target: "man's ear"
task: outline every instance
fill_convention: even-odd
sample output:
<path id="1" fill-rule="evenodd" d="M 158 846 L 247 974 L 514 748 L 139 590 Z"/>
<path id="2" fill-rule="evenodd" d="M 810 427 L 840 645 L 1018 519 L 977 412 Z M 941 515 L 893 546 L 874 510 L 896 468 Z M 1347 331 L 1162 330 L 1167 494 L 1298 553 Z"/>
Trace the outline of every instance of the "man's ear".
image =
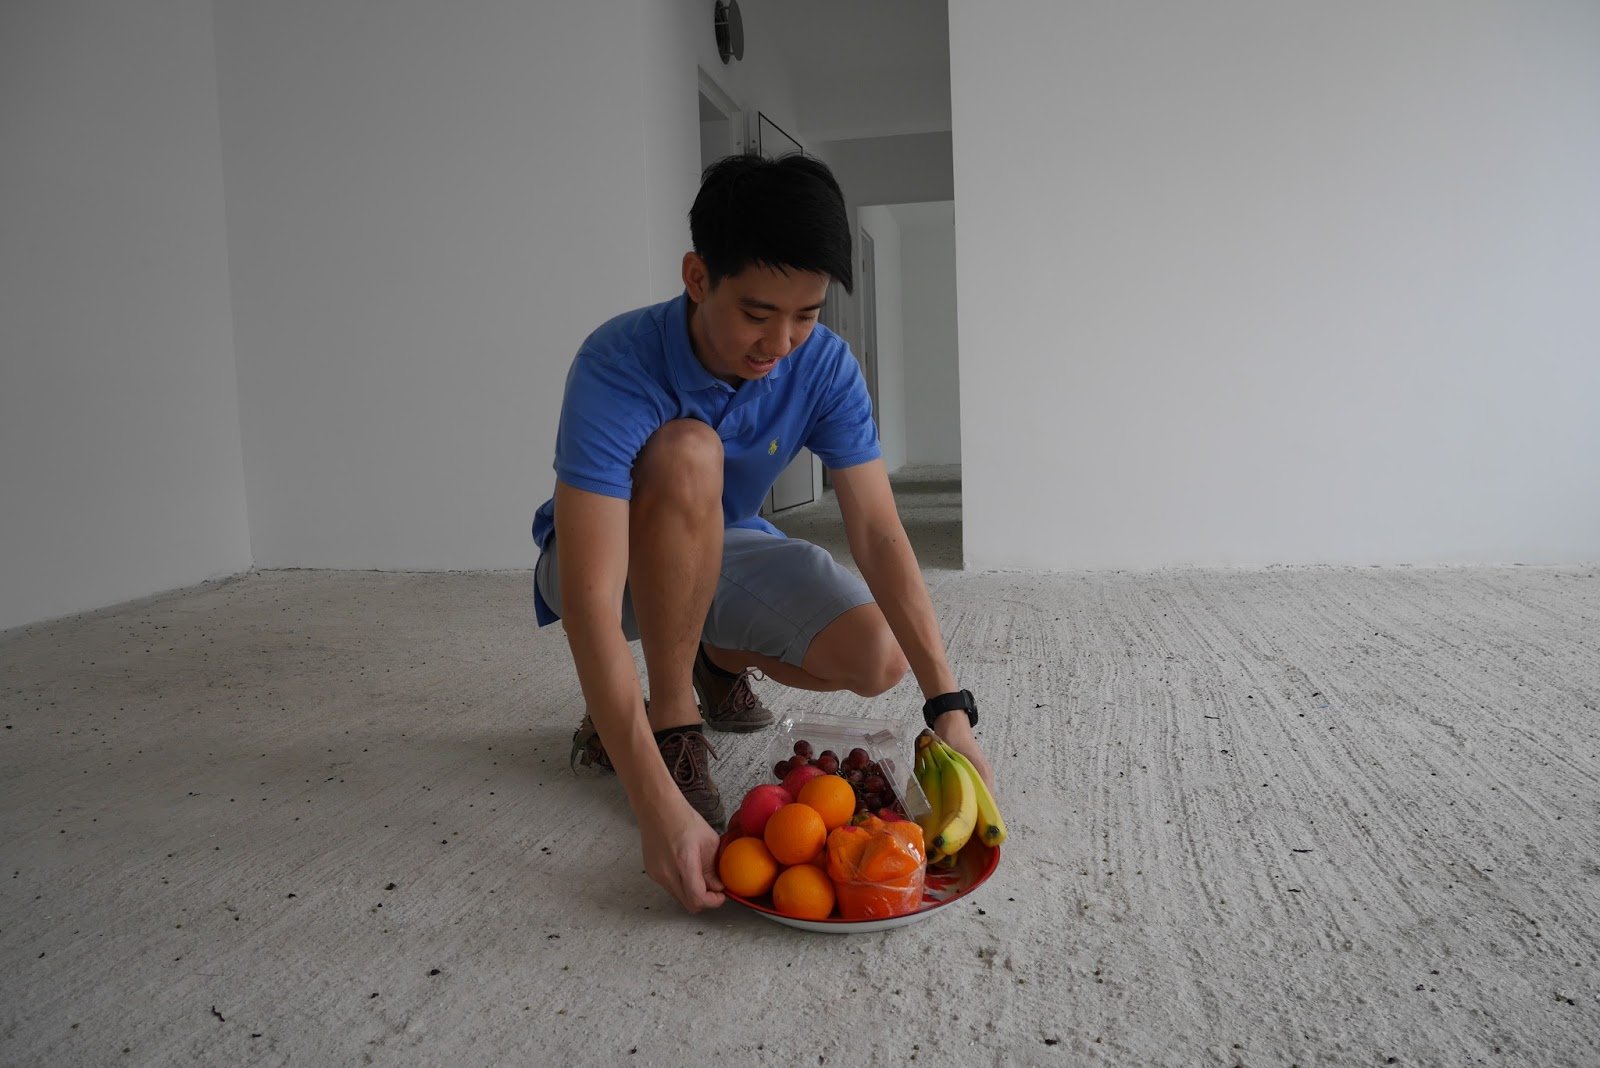
<path id="1" fill-rule="evenodd" d="M 702 303 L 706 300 L 711 289 L 709 270 L 704 260 L 698 253 L 691 251 L 685 254 L 682 263 L 682 278 L 690 300 L 697 304 Z"/>

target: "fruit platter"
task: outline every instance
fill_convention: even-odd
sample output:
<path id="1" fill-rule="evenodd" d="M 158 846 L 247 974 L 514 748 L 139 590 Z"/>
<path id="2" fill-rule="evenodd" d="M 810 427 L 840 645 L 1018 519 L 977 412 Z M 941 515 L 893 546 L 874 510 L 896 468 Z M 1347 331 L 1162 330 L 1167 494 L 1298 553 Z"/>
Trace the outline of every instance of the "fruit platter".
<path id="1" fill-rule="evenodd" d="M 810 931 L 844 934 L 886 930 L 919 921 L 977 889 L 996 869 L 1006 830 L 992 796 L 969 760 L 926 730 L 915 739 L 914 774 L 900 782 L 891 751 L 897 736 L 869 725 L 789 724 L 769 752 L 771 777 L 747 790 L 720 843 L 716 870 L 731 898 L 774 922 Z"/>

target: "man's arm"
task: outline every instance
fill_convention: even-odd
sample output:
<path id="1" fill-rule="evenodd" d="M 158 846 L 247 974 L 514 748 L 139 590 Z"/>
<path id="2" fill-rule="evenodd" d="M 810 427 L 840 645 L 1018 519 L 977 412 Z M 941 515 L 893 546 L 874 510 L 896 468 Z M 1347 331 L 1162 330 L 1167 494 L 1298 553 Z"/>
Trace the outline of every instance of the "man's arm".
<path id="1" fill-rule="evenodd" d="M 853 556 L 927 699 L 959 689 L 949 665 L 938 623 L 919 565 L 901 523 L 882 459 L 831 472 Z M 958 710 L 943 714 L 934 725 L 937 733 L 952 746 L 967 756 L 992 787 L 994 773 L 972 733 L 967 712 Z"/>
<path id="2" fill-rule="evenodd" d="M 722 905 L 724 897 L 713 867 L 718 837 L 678 790 L 665 766 L 645 715 L 639 679 L 621 624 L 621 610 L 629 563 L 629 502 L 557 483 L 555 517 L 563 620 L 583 694 L 604 748 L 626 791 L 639 827 L 646 872 L 691 911 Z"/>

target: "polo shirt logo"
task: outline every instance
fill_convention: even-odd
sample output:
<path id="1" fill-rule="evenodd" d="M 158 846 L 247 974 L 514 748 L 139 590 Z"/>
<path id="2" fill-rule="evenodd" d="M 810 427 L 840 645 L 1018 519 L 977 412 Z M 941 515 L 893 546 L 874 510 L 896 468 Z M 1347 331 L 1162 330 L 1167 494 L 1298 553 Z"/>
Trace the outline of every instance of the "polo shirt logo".
<path id="1" fill-rule="evenodd" d="M 771 442 L 768 449 L 769 455 L 776 455 L 779 450 L 779 438 L 774 438 Z"/>

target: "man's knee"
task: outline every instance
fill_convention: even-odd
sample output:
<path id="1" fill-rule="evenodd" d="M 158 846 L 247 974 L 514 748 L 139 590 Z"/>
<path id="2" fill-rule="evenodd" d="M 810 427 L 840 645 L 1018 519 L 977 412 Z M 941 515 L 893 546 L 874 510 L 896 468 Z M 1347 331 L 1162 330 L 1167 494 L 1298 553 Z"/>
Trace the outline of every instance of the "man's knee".
<path id="1" fill-rule="evenodd" d="M 845 612 L 830 623 L 813 640 L 801 667 L 812 675 L 828 680 L 863 697 L 877 696 L 892 688 L 902 680 L 909 668 L 905 656 L 877 605 L 867 602 Z"/>
<path id="2" fill-rule="evenodd" d="M 633 473 L 635 499 L 669 500 L 676 503 L 691 504 L 720 503 L 723 489 L 723 448 L 718 432 L 699 420 L 679 419 L 663 424 L 648 440 L 635 462 Z"/>
<path id="3" fill-rule="evenodd" d="M 899 645 L 885 624 L 861 648 L 861 661 L 858 667 L 854 692 L 863 697 L 875 697 L 897 686 L 907 673 L 909 665 Z"/>

